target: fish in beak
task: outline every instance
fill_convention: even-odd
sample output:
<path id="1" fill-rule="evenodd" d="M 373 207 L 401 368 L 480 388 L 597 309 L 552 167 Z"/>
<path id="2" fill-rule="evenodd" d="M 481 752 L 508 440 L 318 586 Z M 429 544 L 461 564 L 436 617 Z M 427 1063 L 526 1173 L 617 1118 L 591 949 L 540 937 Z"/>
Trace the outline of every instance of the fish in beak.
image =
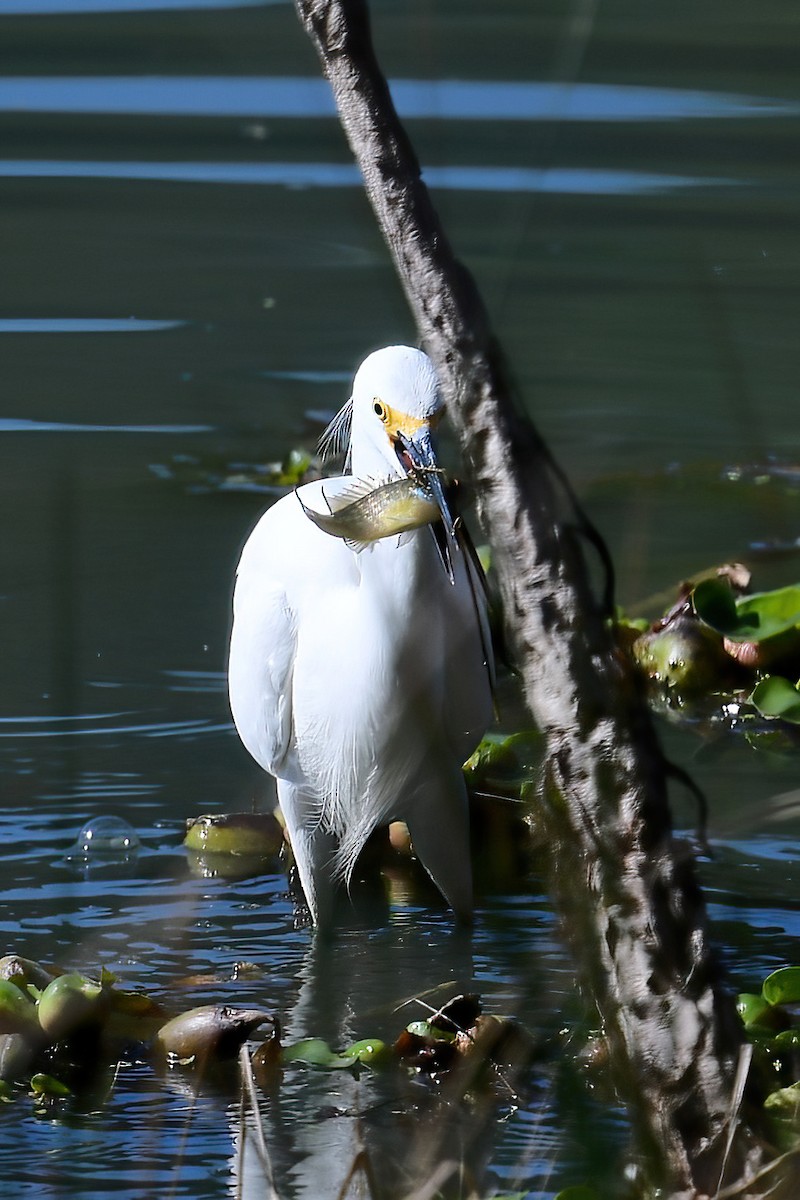
<path id="1" fill-rule="evenodd" d="M 398 459 L 407 474 L 416 473 L 425 479 L 431 496 L 441 515 L 441 523 L 431 524 L 430 528 L 436 544 L 440 559 L 451 583 L 454 583 L 453 554 L 458 548 L 456 537 L 456 522 L 451 513 L 443 484 L 444 473 L 438 464 L 433 447 L 430 426 L 424 423 L 410 435 L 398 431 L 393 439 Z"/>

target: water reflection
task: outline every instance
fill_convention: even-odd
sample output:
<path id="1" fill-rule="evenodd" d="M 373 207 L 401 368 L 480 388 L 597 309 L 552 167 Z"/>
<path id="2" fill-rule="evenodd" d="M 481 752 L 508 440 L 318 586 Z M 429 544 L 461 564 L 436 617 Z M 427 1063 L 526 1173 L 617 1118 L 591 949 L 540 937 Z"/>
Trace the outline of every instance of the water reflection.
<path id="1" fill-rule="evenodd" d="M 118 13 L 133 12 L 152 12 L 176 10 L 208 10 L 289 4 L 292 0 L 3 0 L 0 10 L 0 16 L 57 15 Z"/>
<path id="2" fill-rule="evenodd" d="M 26 317 L 22 318 L 0 318 L 0 333 L 14 334 L 27 333 L 55 333 L 62 334 L 85 333 L 97 334 L 110 333 L 135 333 L 161 331 L 185 326 L 187 322 L 179 320 L 147 320 L 134 317 L 118 318 L 71 318 L 58 317 L 36 318 Z"/>
<path id="3" fill-rule="evenodd" d="M 109 179 L 272 186 L 292 188 L 362 188 L 362 178 L 356 165 L 329 163 L 263 162 L 127 162 L 54 160 L 44 161 L 26 160 L 0 160 L 0 177 L 22 178 Z M 424 167 L 423 178 L 434 190 L 506 193 L 534 193 L 585 195 L 640 195 L 690 188 L 743 186 L 734 178 L 660 174 L 630 170 L 583 168 L 503 168 L 460 166 Z"/>
<path id="4" fill-rule="evenodd" d="M 208 718 L 200 718 L 170 721 L 134 721 L 114 724 L 118 717 L 127 714 L 93 714 L 89 716 L 55 717 L 0 717 L 0 737 L 14 740 L 36 738 L 47 739 L 67 737 L 103 737 L 125 735 L 143 736 L 147 738 L 164 738 L 206 735 L 210 733 L 227 732 L 233 728 L 231 722 L 215 722 Z M 66 722 L 66 727 L 59 722 Z"/>
<path id="5" fill-rule="evenodd" d="M 640 122 L 782 117 L 799 115 L 800 104 L 763 97 L 668 88 L 590 83 L 508 82 L 486 80 L 394 79 L 389 83 L 400 117 L 418 120 L 493 121 Z M 0 80 L 0 112 L 29 113 L 59 112 L 170 116 L 309 118 L 336 118 L 336 108 L 326 80 L 314 77 L 188 76 L 19 76 Z"/>
<path id="6" fill-rule="evenodd" d="M 174 470 L 156 479 L 151 463 L 273 461 L 312 436 L 307 410 L 339 407 L 353 365 L 368 347 L 415 336 L 333 115 L 288 1 L 168 0 L 3 0 L 7 69 L 0 85 L 6 207 L 4 382 L 3 454 L 3 642 L 0 948 L 95 974 L 103 965 L 177 1009 L 216 1000 L 269 1006 L 286 1021 L 287 1036 L 392 1037 L 416 1011 L 395 1008 L 410 995 L 442 983 L 481 991 L 488 1010 L 516 1015 L 535 1031 L 560 1028 L 574 1013 L 574 979 L 535 881 L 482 894 L 472 945 L 451 944 L 451 921 L 400 873 L 372 919 L 345 925 L 337 954 L 322 953 L 296 924 L 285 875 L 277 869 L 237 882 L 191 877 L 181 843 L 185 817 L 262 805 L 265 784 L 231 736 L 221 676 L 236 550 L 262 501 L 210 487 L 201 496 Z M 494 321 L 532 408 L 614 550 L 627 603 L 759 540 L 796 538 L 795 497 L 777 477 L 770 487 L 715 486 L 724 463 L 795 454 L 799 243 L 793 196 L 797 104 L 794 8 L 776 0 L 752 43 L 722 13 L 711 34 L 682 12 L 596 12 L 575 84 L 561 82 L 570 13 L 510 3 L 465 16 L 466 6 L 374 4 L 378 34 L 404 29 L 391 45 L 395 96 L 412 129 L 454 245 L 489 294 Z M 54 1122 L 34 1119 L 23 1087 L 4 1111 L 0 1171 L 7 1188 L 51 1199 L 104 1195 L 217 1200 L 235 1185 L 236 1097 L 135 1061 L 85 1110 Z M 689 735 L 671 753 L 708 792 L 717 857 L 704 866 L 717 937 L 739 982 L 757 988 L 766 970 L 798 956 L 797 764 L 749 752 L 701 763 Z M 295 1067 L 262 1105 L 287 1194 L 335 1196 L 331 1160 L 351 1154 L 358 1130 L 398 1176 L 413 1156 L 432 1097 L 417 1079 L 392 1096 L 381 1082 Z M 620 1113 L 598 1108 L 578 1068 L 566 1083 L 547 1066 L 531 1073 L 529 1094 L 493 1110 L 491 1151 L 473 1113 L 448 1125 L 454 1148 L 474 1139 L 475 1163 L 502 1189 L 540 1196 L 581 1178 L 620 1180 L 613 1150 L 625 1139 Z M 84 821 L 97 811 L 126 818 L 142 843 L 137 860 L 81 870 L 63 860 Z M 100 13 L 98 17 L 5 21 L 11 14 Z M 232 982 L 233 963 L 257 961 L 261 978 Z M 667 461 L 683 467 L 664 482 Z"/>

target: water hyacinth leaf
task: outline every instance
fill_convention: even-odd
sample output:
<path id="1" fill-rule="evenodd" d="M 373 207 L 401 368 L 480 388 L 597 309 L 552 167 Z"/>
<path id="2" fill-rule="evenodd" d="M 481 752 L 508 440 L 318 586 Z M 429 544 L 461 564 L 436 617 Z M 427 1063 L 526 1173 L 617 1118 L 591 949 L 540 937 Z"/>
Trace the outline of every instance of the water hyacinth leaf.
<path id="1" fill-rule="evenodd" d="M 518 788 L 529 779 L 541 760 L 543 751 L 543 737 L 537 730 L 522 730 L 510 734 L 492 731 L 484 735 L 475 751 L 464 764 L 463 768 L 470 786 L 477 787 L 489 782 Z"/>
<path id="2" fill-rule="evenodd" d="M 762 987 L 762 994 L 765 1000 L 772 1005 L 800 1003 L 800 967 L 792 966 L 779 969 L 769 975 L 764 981 Z"/>
<path id="3" fill-rule="evenodd" d="M 797 686 L 781 675 L 768 675 L 758 682 L 750 697 L 751 702 L 764 717 L 771 718 L 778 718 L 793 724 L 800 724 L 800 693 Z"/>
<path id="4" fill-rule="evenodd" d="M 697 584 L 692 594 L 692 601 L 695 613 L 704 624 L 726 636 L 732 636 L 741 629 L 734 593 L 728 583 L 716 578 L 704 580 Z M 755 632 L 755 624 L 751 618 L 747 623 L 747 639 L 752 638 Z"/>
<path id="5" fill-rule="evenodd" d="M 0 1034 L 0 1080 L 7 1081 L 19 1079 L 25 1075 L 37 1051 L 39 1039 L 37 1039 L 32 1028 L 28 1028 L 24 1033 L 20 1032 L 4 1033 Z"/>
<path id="6" fill-rule="evenodd" d="M 433 1041 L 454 1041 L 456 1036 L 454 1031 L 447 1030 L 436 1027 L 429 1021 L 420 1020 L 409 1023 L 406 1028 L 407 1032 L 415 1037 Z"/>
<path id="7" fill-rule="evenodd" d="M 746 993 L 738 994 L 736 1005 L 737 1011 L 745 1027 L 762 1024 L 768 1018 L 772 1011 L 772 1005 L 761 995 Z"/>
<path id="8" fill-rule="evenodd" d="M 7 1103 L 11 1103 L 13 1100 L 13 1090 L 10 1084 L 6 1081 L 0 1079 L 0 1102 Z"/>
<path id="9" fill-rule="evenodd" d="M 654 682 L 682 694 L 705 692 L 718 684 L 724 669 L 730 667 L 730 661 L 725 654 L 719 636 L 703 624 L 686 617 L 679 617 L 663 628 L 645 632 L 633 642 L 632 651 L 635 662 Z"/>
<path id="10" fill-rule="evenodd" d="M 78 974 L 70 973 L 58 977 L 51 982 L 42 994 L 37 1007 L 39 1024 L 44 1032 L 55 1041 L 94 1025 L 100 1024 L 105 1016 L 107 993 L 103 985 Z"/>
<path id="11" fill-rule="evenodd" d="M 307 451 L 301 448 L 296 448 L 291 450 L 281 465 L 274 481 L 278 485 L 288 487 L 295 487 L 301 483 L 312 464 L 312 457 Z"/>
<path id="12" fill-rule="evenodd" d="M 788 1087 L 779 1089 L 767 1096 L 764 1105 L 765 1109 L 772 1111 L 778 1115 L 785 1117 L 796 1117 L 800 1109 L 800 1081 Z"/>
<path id="13" fill-rule="evenodd" d="M 188 821 L 183 844 L 192 851 L 220 854 L 269 857 L 278 853 L 283 845 L 283 829 L 274 814 L 235 813 L 215 815 L 203 815 Z"/>
<path id="14" fill-rule="evenodd" d="M 791 1028 L 780 1031 L 774 1038 L 772 1042 L 773 1049 L 777 1052 L 784 1052 L 797 1051 L 800 1047 L 800 1028 Z"/>
<path id="15" fill-rule="evenodd" d="M 350 1051 L 341 1055 L 334 1053 L 323 1039 L 315 1038 L 308 1038 L 284 1047 L 281 1052 L 281 1060 L 284 1065 L 295 1062 L 327 1069 L 339 1069 L 351 1067 L 359 1060 L 357 1054 Z"/>
<path id="16" fill-rule="evenodd" d="M 734 642 L 760 642 L 800 628 L 800 586 L 792 586 L 737 598 L 728 584 L 718 579 L 708 579 L 698 584 L 693 593 L 693 607 L 701 621 Z"/>
<path id="17" fill-rule="evenodd" d="M 379 1065 L 388 1059 L 391 1055 L 391 1051 L 384 1042 L 378 1039 L 363 1039 L 349 1046 L 344 1054 L 344 1058 L 353 1055 L 361 1063 L 365 1065 Z"/>
<path id="18" fill-rule="evenodd" d="M 28 995 L 43 991 L 53 979 L 53 974 L 34 961 L 17 955 L 9 954 L 0 958 L 0 979 L 10 981 Z M 30 988 L 34 988 L 34 993 L 30 993 Z"/>
<path id="19" fill-rule="evenodd" d="M 71 1089 L 61 1081 L 50 1075 L 43 1073 L 38 1073 L 33 1075 L 30 1081 L 31 1093 L 37 1096 L 45 1096 L 55 1098 L 63 1098 L 71 1095 Z"/>
<path id="20" fill-rule="evenodd" d="M 32 1001 L 13 983 L 8 980 L 0 979 L 0 1033 L 9 1033 L 24 1032 L 36 1026 L 36 1008 Z"/>
<path id="21" fill-rule="evenodd" d="M 771 1005 L 763 996 L 758 996 L 751 991 L 741 991 L 736 999 L 736 1009 L 744 1025 L 757 1025 L 760 1017 L 769 1012 Z"/>

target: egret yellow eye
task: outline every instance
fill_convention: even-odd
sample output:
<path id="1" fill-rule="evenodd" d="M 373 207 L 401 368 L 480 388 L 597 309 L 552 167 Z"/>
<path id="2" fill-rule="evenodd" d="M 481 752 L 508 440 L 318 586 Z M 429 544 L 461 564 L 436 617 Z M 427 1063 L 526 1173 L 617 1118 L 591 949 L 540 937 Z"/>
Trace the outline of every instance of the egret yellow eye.
<path id="1" fill-rule="evenodd" d="M 387 406 L 376 397 L 373 403 L 373 412 L 385 423 L 388 421 L 389 413 Z"/>

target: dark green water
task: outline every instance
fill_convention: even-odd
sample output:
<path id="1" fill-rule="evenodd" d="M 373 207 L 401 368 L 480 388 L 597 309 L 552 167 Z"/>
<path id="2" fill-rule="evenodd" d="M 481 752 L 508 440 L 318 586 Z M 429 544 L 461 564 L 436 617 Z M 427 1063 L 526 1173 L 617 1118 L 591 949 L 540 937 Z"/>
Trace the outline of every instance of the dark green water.
<path id="1" fill-rule="evenodd" d="M 288 3 L 241 6 L 102 0 L 0 0 L 0 194 L 2 201 L 0 492 L 2 499 L 0 750 L 4 860 L 0 912 L 4 949 L 95 972 L 102 964 L 179 1008 L 218 999 L 267 1005 L 281 1015 L 288 1036 L 392 1036 L 401 1022 L 393 1008 L 408 996 L 451 979 L 481 990 L 491 1011 L 516 1013 L 533 1028 L 554 1029 L 571 1014 L 572 974 L 538 883 L 480 894 L 475 938 L 463 944 L 427 893 L 395 896 L 383 922 L 342 932 L 337 953 L 321 961 L 308 930 L 297 930 L 282 874 L 235 883 L 192 877 L 179 841 L 187 815 L 245 808 L 269 790 L 232 733 L 223 686 L 230 588 L 239 547 L 267 498 L 218 484 L 230 464 L 277 460 L 316 437 L 319 413 L 341 405 L 353 367 L 372 348 L 415 336 L 311 54 Z M 454 245 L 479 281 L 529 407 L 614 551 L 623 603 L 632 605 L 719 560 L 744 559 L 765 588 L 797 577 L 798 499 L 798 421 L 800 25 L 789 1 L 712 4 L 389 2 L 372 4 L 377 44 Z M 37 1119 L 23 1096 L 1 1113 L 0 1173 L 10 1194 L 56 1197 L 235 1195 L 237 1099 L 222 1088 L 193 1099 L 188 1078 L 132 1065 L 62 1122 Z M 733 744 L 710 749 L 693 731 L 666 730 L 670 752 L 708 789 L 716 860 L 704 869 L 717 938 L 736 982 L 753 988 L 767 969 L 797 959 L 799 873 L 796 763 Z M 615 1174 L 620 1121 L 546 1067 L 491 1114 L 454 1114 L 446 1153 L 470 1160 L 487 1197 L 500 1188 L 546 1197 L 571 1180 Z M 416 1090 L 399 1100 L 382 1082 L 294 1070 L 264 1112 L 282 1196 L 333 1197 L 364 1132 L 388 1178 L 404 1174 L 429 1145 L 422 1119 L 400 1133 L 390 1113 L 425 1108 Z M 82 823 L 100 814 L 127 817 L 143 842 L 135 860 L 85 866 L 65 859 Z M 259 980 L 225 983 L 240 958 L 262 967 Z M 254 1174 L 245 1194 L 264 1195 Z"/>

